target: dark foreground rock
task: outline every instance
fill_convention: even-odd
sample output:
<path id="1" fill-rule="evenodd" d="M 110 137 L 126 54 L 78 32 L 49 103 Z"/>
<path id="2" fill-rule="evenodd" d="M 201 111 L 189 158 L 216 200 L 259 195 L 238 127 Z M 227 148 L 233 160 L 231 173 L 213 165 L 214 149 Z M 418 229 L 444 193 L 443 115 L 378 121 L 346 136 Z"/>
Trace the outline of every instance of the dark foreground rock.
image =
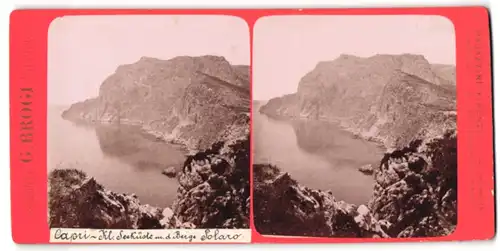
<path id="1" fill-rule="evenodd" d="M 250 193 L 249 176 L 249 138 L 227 146 L 215 144 L 209 149 L 187 158 L 182 171 L 179 175 L 179 185 L 176 202 L 172 205 L 174 216 L 170 222 L 170 227 L 177 228 L 188 223 L 193 228 L 249 228 L 249 197 Z"/>
<path id="2" fill-rule="evenodd" d="M 447 235 L 454 231 L 457 223 L 456 144 L 456 134 L 452 130 L 441 137 L 425 141 L 413 141 L 408 147 L 388 153 L 374 171 L 376 182 L 373 196 L 368 205 L 356 206 L 336 199 L 331 192 L 311 189 L 300 185 L 286 173 L 282 173 L 276 166 L 254 164 L 254 218 L 257 231 L 262 234 L 279 235 L 339 237 L 426 237 Z"/>
<path id="3" fill-rule="evenodd" d="M 133 195 L 115 193 L 106 189 L 101 185 L 97 183 L 95 179 L 76 169 L 55 169 L 49 175 L 49 224 L 51 228 L 82 228 L 105 229 L 153 229 L 162 228 L 160 221 L 162 217 L 160 208 L 140 204 L 138 198 Z"/>
<path id="4" fill-rule="evenodd" d="M 435 138 L 426 142 L 414 141 L 409 147 L 387 154 L 375 174 L 376 182 L 373 196 L 369 204 L 374 217 L 390 223 L 388 230 L 388 234 L 394 237 L 418 237 L 441 236 L 447 235 L 453 232 L 457 223 L 457 151 L 456 133 L 451 131 L 439 138 Z"/>
<path id="5" fill-rule="evenodd" d="M 254 220 L 257 231 L 262 234 L 300 236 L 317 236 L 326 237 L 330 236 L 343 237 L 387 237 L 381 226 L 372 217 L 364 205 L 360 207 L 341 201 L 336 200 L 331 192 L 310 189 L 300 185 L 286 173 L 281 173 L 277 167 L 269 165 L 254 165 Z"/>
<path id="6" fill-rule="evenodd" d="M 172 178 L 176 177 L 177 173 L 176 168 L 174 167 L 169 167 L 165 169 L 162 172 L 162 174 L 166 175 L 168 177 Z"/>
<path id="7" fill-rule="evenodd" d="M 373 174 L 373 166 L 370 164 L 366 164 L 368 165 L 364 165 L 360 167 L 359 168 L 358 170 L 363 173 L 369 175 Z"/>

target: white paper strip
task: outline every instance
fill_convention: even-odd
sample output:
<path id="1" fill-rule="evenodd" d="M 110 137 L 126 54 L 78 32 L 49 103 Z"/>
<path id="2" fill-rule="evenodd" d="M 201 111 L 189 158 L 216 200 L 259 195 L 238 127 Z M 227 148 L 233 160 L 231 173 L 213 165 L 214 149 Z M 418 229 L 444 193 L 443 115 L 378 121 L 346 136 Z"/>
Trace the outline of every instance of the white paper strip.
<path id="1" fill-rule="evenodd" d="M 146 230 L 114 229 L 99 229 L 53 228 L 50 232 L 50 242 L 55 243 L 249 243 L 251 240 L 251 229 L 158 229 Z"/>

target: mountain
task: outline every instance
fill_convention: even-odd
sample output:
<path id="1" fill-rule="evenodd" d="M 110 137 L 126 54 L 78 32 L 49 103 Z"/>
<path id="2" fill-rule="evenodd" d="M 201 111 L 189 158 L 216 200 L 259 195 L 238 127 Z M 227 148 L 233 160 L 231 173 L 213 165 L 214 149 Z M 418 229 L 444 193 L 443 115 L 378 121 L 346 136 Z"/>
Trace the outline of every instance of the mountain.
<path id="1" fill-rule="evenodd" d="M 366 58 L 343 54 L 333 61 L 319 62 L 314 69 L 305 75 L 299 82 L 297 92 L 269 100 L 259 111 L 269 116 L 290 117 L 297 117 L 329 121 L 338 123 L 348 130 L 362 137 L 383 142 L 387 148 L 395 148 L 404 146 L 414 139 L 429 133 L 429 137 L 441 134 L 450 126 L 454 127 L 456 117 L 455 110 L 455 92 L 454 67 L 430 64 L 423 56 L 410 54 L 392 55 L 381 54 Z"/>
<path id="2" fill-rule="evenodd" d="M 232 65 L 223 57 L 207 55 L 197 57 L 181 56 L 166 60 L 144 57 L 132 64 L 122 65 L 101 84 L 98 96 L 72 105 L 69 109 L 63 112 L 62 117 L 69 120 L 91 123 L 116 123 L 138 125 L 153 135 L 168 141 L 181 143 L 193 151 L 210 147 L 214 142 L 232 140 L 244 138 L 249 130 L 250 95 L 249 84 L 249 66 Z"/>
<path id="3" fill-rule="evenodd" d="M 282 171 L 276 166 L 265 164 L 254 164 L 253 186 L 254 224 L 259 234 L 270 235 L 333 237 L 366 237 L 391 238 L 444 236 L 454 232 L 457 222 L 457 144 L 455 131 L 449 131 L 444 134 L 431 139 L 413 141 L 405 147 L 388 153 L 381 159 L 380 164 L 374 171 L 375 185 L 373 195 L 367 205 L 353 205 L 337 199 L 331 191 L 316 190 L 301 185 L 287 173 Z"/>

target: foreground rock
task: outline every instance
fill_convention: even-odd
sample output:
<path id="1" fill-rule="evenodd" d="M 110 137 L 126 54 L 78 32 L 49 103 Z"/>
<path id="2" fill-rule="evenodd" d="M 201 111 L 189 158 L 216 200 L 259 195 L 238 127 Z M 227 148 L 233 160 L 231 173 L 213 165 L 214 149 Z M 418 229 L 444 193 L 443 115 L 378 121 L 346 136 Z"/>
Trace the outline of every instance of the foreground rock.
<path id="1" fill-rule="evenodd" d="M 351 55 L 342 55 L 334 60 L 317 63 L 316 67 L 302 78 L 295 93 L 271 99 L 259 109 L 261 113 L 271 116 L 315 119 L 339 123 L 344 128 L 363 138 L 382 142 L 389 149 L 402 148 L 415 139 L 436 137 L 443 134 L 448 129 L 456 126 L 455 66 L 431 65 L 423 56 L 410 54 L 399 55 L 377 55 L 367 58 L 363 58 Z"/>
<path id="2" fill-rule="evenodd" d="M 363 173 L 366 174 L 370 175 L 373 174 L 373 168 L 371 164 L 369 164 L 361 166 L 358 170 Z"/>
<path id="3" fill-rule="evenodd" d="M 171 228 L 249 228 L 249 197 L 250 193 L 249 176 L 249 138 L 230 145 L 215 144 L 212 148 L 192 156 L 186 160 L 183 170 L 179 175 L 179 186 L 176 200 L 173 205 L 174 216 L 170 222 Z"/>
<path id="4" fill-rule="evenodd" d="M 386 232 L 393 237 L 419 237 L 442 236 L 447 235 L 454 231 L 457 223 L 457 149 L 456 132 L 452 131 L 440 137 L 424 142 L 416 141 L 408 147 L 388 154 L 383 160 L 380 167 L 375 173 L 376 183 L 373 196 L 369 204 L 374 217 L 379 220 L 391 223 Z"/>
<path id="5" fill-rule="evenodd" d="M 169 167 L 165 169 L 162 172 L 162 174 L 166 175 L 168 177 L 172 178 L 176 177 L 177 173 L 176 168 L 174 167 Z"/>
<path id="6" fill-rule="evenodd" d="M 310 189 L 300 185 L 286 173 L 282 173 L 276 166 L 254 164 L 254 218 L 257 231 L 262 234 L 280 235 L 348 237 L 426 237 L 447 235 L 454 231 L 457 223 L 457 190 L 456 176 L 457 172 L 456 137 L 455 132 L 451 131 L 440 137 L 424 141 L 413 141 L 408 147 L 388 153 L 382 160 L 379 167 L 375 168 L 374 173 L 376 183 L 373 196 L 368 205 L 357 206 L 336 200 L 332 192 Z"/>
<path id="7" fill-rule="evenodd" d="M 366 212 L 364 204 L 360 207 L 336 200 L 331 192 L 310 189 L 300 185 L 286 173 L 281 173 L 277 167 L 269 165 L 254 165 L 254 220 L 257 231 L 262 234 L 300 236 L 319 236 L 326 237 L 330 236 L 343 237 L 387 237 L 381 226 Z"/>
<path id="8" fill-rule="evenodd" d="M 101 84 L 98 96 L 72 105 L 69 109 L 63 112 L 63 118 L 74 121 L 83 121 L 89 123 L 113 123 L 137 125 L 141 127 L 146 131 L 165 141 L 183 144 L 190 150 L 206 149 L 216 142 L 221 141 L 226 141 L 234 134 L 238 133 L 242 140 L 245 136 L 245 128 L 250 110 L 249 67 L 232 65 L 223 57 L 206 55 L 198 57 L 181 56 L 166 60 L 143 57 L 135 63 L 121 66 Z"/>
<path id="9" fill-rule="evenodd" d="M 85 228 L 108 229 L 154 229 L 163 228 L 160 222 L 162 217 L 160 208 L 140 204 L 138 198 L 133 195 L 115 193 L 105 189 L 102 185 L 98 184 L 94 178 L 86 176 L 83 172 L 75 169 L 56 169 L 51 172 L 49 176 L 49 224 L 51 228 Z"/>

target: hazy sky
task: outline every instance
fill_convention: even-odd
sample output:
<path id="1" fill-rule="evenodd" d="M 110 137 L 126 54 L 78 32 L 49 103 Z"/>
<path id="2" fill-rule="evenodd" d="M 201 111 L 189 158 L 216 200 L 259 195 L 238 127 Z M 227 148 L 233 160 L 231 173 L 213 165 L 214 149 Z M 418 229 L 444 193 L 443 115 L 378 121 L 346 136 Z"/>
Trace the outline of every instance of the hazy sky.
<path id="1" fill-rule="evenodd" d="M 296 92 L 299 81 L 303 76 L 314 68 L 319 61 L 333 60 L 343 53 L 366 57 L 376 54 L 394 54 L 411 53 L 424 55 L 432 63 L 455 64 L 455 35 L 453 23 L 444 17 L 436 16 L 406 16 L 275 16 L 258 19 L 254 29 L 253 72 L 253 96 L 255 100 L 265 100 L 285 94 Z"/>
<path id="2" fill-rule="evenodd" d="M 69 104 L 97 96 L 99 87 L 103 80 L 114 72 L 119 65 L 134 63 L 144 56 L 166 59 L 182 55 L 197 56 L 209 54 L 223 56 L 233 64 L 250 64 L 250 46 L 249 29 L 245 21 L 237 17 L 223 16 L 167 16 L 163 15 L 151 16 L 139 16 L 67 16 L 56 19 L 51 24 L 49 30 L 48 53 L 48 96 L 50 104 Z"/>

